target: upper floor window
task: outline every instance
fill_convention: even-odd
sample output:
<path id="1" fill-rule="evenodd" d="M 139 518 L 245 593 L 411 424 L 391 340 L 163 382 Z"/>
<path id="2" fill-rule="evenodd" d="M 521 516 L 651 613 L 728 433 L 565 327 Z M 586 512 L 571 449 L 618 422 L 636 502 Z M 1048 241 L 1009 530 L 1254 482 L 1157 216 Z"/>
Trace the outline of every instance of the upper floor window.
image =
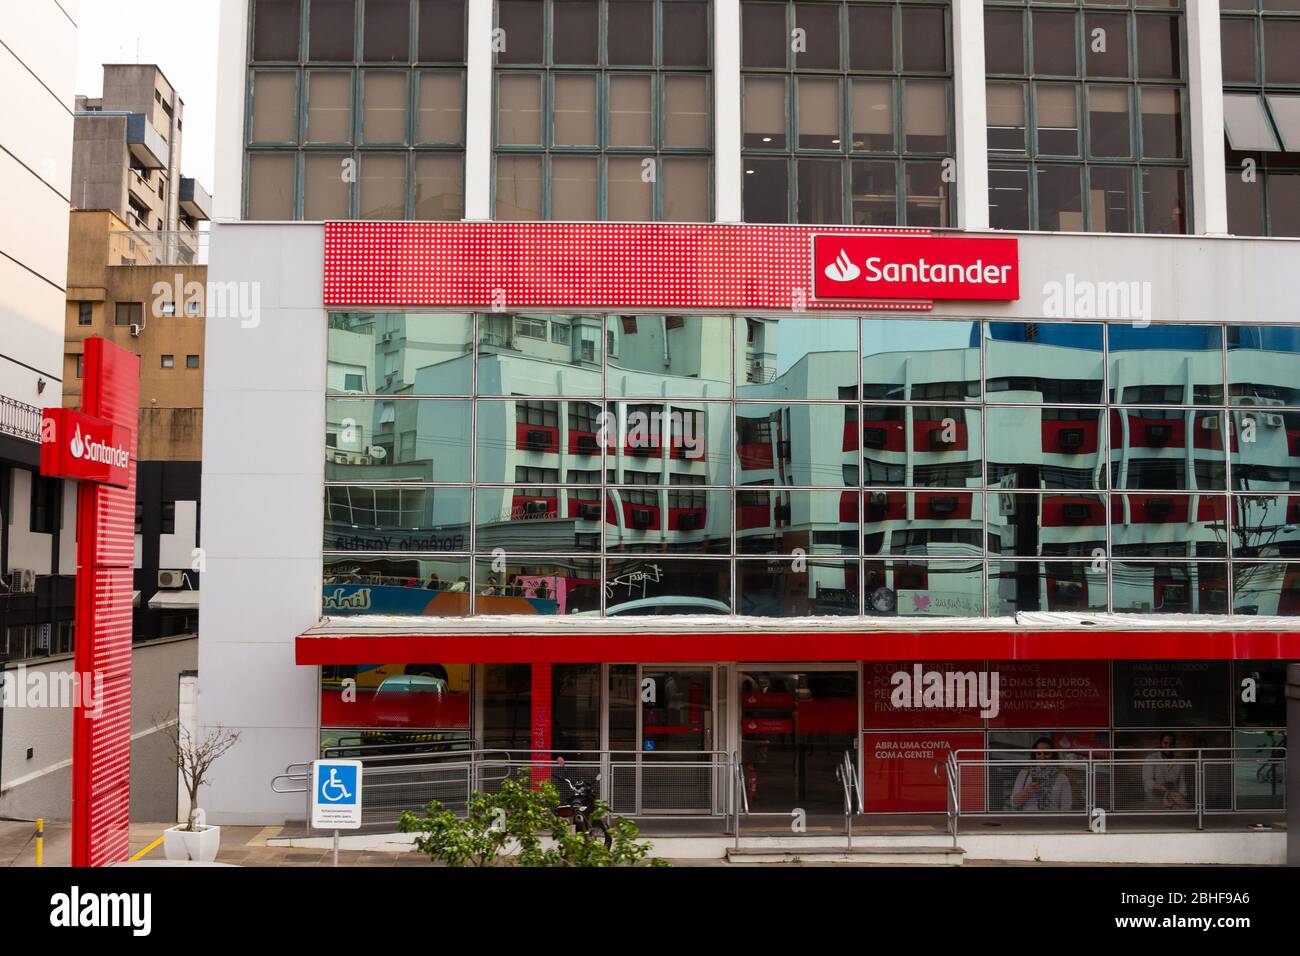
<path id="1" fill-rule="evenodd" d="M 1186 81 L 1184 21 L 1177 1 L 1114 0 L 1104 9 L 1078 9 L 1078 2 L 1054 3 L 992 0 L 985 6 L 990 221 L 997 228 L 1063 231 L 1185 233 L 1189 227 Z"/>
<path id="2" fill-rule="evenodd" d="M 870 225 L 948 226 L 952 219 L 953 148 L 950 13 L 947 2 L 781 2 L 746 0 L 742 4 L 742 123 L 744 220 L 751 222 L 847 223 Z"/>
<path id="3" fill-rule="evenodd" d="M 1300 236 L 1300 4 L 1294 0 L 1221 0 L 1221 38 L 1224 99 L 1226 178 L 1229 232 L 1241 235 Z"/>
<path id="4" fill-rule="evenodd" d="M 706 221 L 711 218 L 712 91 L 711 87 L 712 11 L 708 0 L 501 0 L 497 5 L 496 97 L 494 206 L 497 219 L 536 220 Z"/>
<path id="5" fill-rule="evenodd" d="M 250 219 L 461 219 L 464 203 L 465 0 L 256 0 L 254 4 L 247 140 L 246 217 Z M 306 6 L 307 34 L 299 37 L 299 2 Z"/>

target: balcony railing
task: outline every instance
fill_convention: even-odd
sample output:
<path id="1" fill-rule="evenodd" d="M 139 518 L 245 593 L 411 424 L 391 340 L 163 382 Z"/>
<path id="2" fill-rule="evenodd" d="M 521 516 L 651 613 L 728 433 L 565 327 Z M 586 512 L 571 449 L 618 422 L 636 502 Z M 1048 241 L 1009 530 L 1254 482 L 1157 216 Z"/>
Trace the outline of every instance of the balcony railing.
<path id="1" fill-rule="evenodd" d="M 39 444 L 42 413 L 40 408 L 20 402 L 6 396 L 0 396 L 0 433 Z"/>
<path id="2" fill-rule="evenodd" d="M 184 230 L 172 231 L 137 231 L 113 233 L 110 238 L 110 262 L 123 266 L 157 266 L 164 265 L 189 266 L 206 265 L 208 261 L 209 234 Z"/>

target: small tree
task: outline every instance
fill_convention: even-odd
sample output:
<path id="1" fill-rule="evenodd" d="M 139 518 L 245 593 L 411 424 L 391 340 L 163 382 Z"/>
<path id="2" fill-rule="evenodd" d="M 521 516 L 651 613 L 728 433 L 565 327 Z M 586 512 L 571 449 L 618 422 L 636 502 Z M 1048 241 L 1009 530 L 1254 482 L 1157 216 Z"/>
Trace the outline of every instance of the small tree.
<path id="1" fill-rule="evenodd" d="M 522 866 L 635 866 L 644 863 L 652 845 L 636 841 L 639 831 L 633 822 L 622 818 L 609 825 L 613 844 L 607 850 L 602 836 L 592 831 L 576 832 L 569 821 L 555 812 L 561 801 L 557 789 L 547 780 L 534 788 L 525 769 L 517 777 L 506 779 L 494 794 L 473 793 L 467 803 L 467 814 L 463 819 L 436 800 L 426 805 L 423 817 L 406 811 L 398 827 L 403 833 L 419 833 L 415 841 L 416 849 L 450 866 L 496 866 L 510 849 L 514 849 L 513 863 Z M 594 817 L 599 820 L 608 814 L 608 808 L 598 802 Z M 552 845 L 543 847 L 542 837 L 552 836 Z M 667 866 L 666 861 L 652 860 L 649 865 Z"/>
<path id="2" fill-rule="evenodd" d="M 199 810 L 199 790 L 207 781 L 207 775 L 213 764 L 240 740 L 240 733 L 219 726 L 211 729 L 198 741 L 175 719 L 156 721 L 171 744 L 170 762 L 177 767 L 190 800 L 190 808 L 184 829 L 192 832 L 195 828 L 195 820 Z"/>

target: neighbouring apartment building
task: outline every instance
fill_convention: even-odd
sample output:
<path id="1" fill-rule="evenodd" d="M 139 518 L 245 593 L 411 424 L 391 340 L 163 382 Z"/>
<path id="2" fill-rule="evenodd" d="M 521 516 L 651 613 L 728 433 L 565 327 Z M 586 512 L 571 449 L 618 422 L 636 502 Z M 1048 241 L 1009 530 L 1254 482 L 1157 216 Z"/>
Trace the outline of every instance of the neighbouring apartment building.
<path id="1" fill-rule="evenodd" d="M 962 812 L 1262 812 L 1284 805 L 1283 664 L 1300 656 L 1300 241 L 1300 82 L 1294 58 L 1300 11 L 1274 0 L 1061 2 L 987 0 L 249 0 L 224 10 L 211 279 L 257 291 L 261 309 L 208 319 L 203 480 L 208 521 L 200 648 L 200 721 L 244 730 L 207 800 L 218 823 L 300 820 L 301 800 L 256 784 L 320 754 L 443 747 L 582 757 L 607 768 L 605 795 L 625 813 L 841 812 L 846 754 L 866 813 L 943 813 L 949 755 L 987 768 L 958 795 Z M 1019 772 L 1033 749 L 1072 761 L 1054 805 L 1020 796 Z M 1118 766 L 1102 786 L 1091 761 Z"/>
<path id="2" fill-rule="evenodd" d="M 204 327 L 207 294 L 207 234 L 199 229 L 210 218 L 211 198 L 200 182 L 181 174 L 185 103 L 156 65 L 105 65 L 102 97 L 78 97 L 73 157 L 73 197 L 66 314 L 65 405 L 79 404 L 83 339 L 94 334 L 140 355 L 142 372 L 137 488 L 135 589 L 139 594 L 133 622 L 136 641 L 196 632 L 200 573 L 194 556 L 199 543 Z"/>

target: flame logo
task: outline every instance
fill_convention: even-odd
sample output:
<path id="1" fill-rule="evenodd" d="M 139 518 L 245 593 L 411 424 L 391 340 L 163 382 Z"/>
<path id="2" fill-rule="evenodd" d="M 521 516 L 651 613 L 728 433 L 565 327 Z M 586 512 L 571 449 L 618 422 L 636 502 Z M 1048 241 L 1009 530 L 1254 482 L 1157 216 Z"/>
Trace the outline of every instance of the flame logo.
<path id="1" fill-rule="evenodd" d="M 830 264 L 825 268 L 824 273 L 829 279 L 839 282 L 846 282 L 854 280 L 860 276 L 861 270 L 851 262 L 846 251 L 842 248 L 834 263 Z"/>
<path id="2" fill-rule="evenodd" d="M 70 444 L 70 448 L 73 456 L 77 458 L 82 458 L 85 450 L 85 446 L 81 436 L 80 428 L 77 426 L 74 436 Z"/>

